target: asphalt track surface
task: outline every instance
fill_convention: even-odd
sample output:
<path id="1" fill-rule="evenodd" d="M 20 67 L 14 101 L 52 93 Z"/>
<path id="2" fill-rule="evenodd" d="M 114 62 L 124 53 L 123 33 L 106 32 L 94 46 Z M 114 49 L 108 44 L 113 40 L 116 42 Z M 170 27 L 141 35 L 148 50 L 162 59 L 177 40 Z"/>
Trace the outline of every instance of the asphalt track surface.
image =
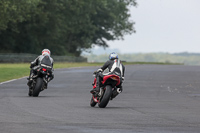
<path id="1" fill-rule="evenodd" d="M 26 85 L 26 78 L 20 79 L 6 83 L 0 84 L 0 133 L 200 133 L 200 66 L 156 65 L 127 65 L 126 69 L 124 87 L 124 91 L 112 101 L 109 102 L 107 107 L 103 109 L 96 107 L 92 108 L 89 104 L 91 96 L 89 92 L 91 90 L 93 78 L 92 74 L 98 67 L 71 68 L 69 69 L 59 69 L 55 70 L 55 79 L 49 83 L 49 88 L 41 93 L 39 97 L 28 97 L 28 89 Z"/>

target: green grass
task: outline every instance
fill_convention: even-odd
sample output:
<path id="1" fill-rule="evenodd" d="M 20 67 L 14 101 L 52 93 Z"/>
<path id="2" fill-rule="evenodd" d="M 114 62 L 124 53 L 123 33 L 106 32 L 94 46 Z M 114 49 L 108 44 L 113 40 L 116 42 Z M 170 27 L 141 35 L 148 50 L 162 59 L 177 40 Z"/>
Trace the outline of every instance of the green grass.
<path id="1" fill-rule="evenodd" d="M 30 67 L 29 69 L 30 64 L 28 63 L 3 63 L 1 64 L 0 62 L 0 82 L 2 82 L 13 79 L 24 77 L 24 76 L 28 76 L 30 72 Z M 63 62 L 65 63 L 61 62 L 63 63 L 55 63 L 54 65 L 54 69 L 61 68 L 80 67 L 87 66 L 101 66 L 105 63 L 73 63 Z M 138 62 L 126 62 L 122 63 L 125 65 L 136 64 L 161 64 L 165 65 L 167 63 L 154 63 Z"/>
<path id="2" fill-rule="evenodd" d="M 27 76 L 29 73 L 29 65 L 28 63 L 24 64 L 26 63 L 21 63 L 17 64 L 0 64 L 0 82 L 6 81 L 9 80 L 16 78 L 21 78 L 19 77 Z"/>
<path id="3" fill-rule="evenodd" d="M 28 76 L 30 72 L 30 67 L 29 69 L 30 64 L 28 63 L 3 63 L 1 64 L 0 65 L 0 82 L 3 82 L 9 80 L 18 78 L 26 76 Z M 100 66 L 104 63 L 69 63 L 66 62 L 62 63 L 55 63 L 54 65 L 54 69 L 61 68 L 79 67 L 84 66 Z"/>

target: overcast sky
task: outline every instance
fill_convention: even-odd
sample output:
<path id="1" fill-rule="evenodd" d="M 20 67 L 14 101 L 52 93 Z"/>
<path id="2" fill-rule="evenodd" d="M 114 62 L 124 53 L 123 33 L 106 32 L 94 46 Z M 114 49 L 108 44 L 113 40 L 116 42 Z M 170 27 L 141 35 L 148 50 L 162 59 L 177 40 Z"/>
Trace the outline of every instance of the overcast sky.
<path id="1" fill-rule="evenodd" d="M 182 52 L 200 52 L 200 0 L 137 0 L 138 6 L 131 8 L 131 19 L 136 23 L 135 25 L 136 33 L 129 35 L 125 36 L 125 40 L 121 41 L 108 42 L 110 48 L 119 48 L 121 53 L 135 53 L 142 52 L 140 53 L 159 52 L 167 52 L 171 53 Z"/>

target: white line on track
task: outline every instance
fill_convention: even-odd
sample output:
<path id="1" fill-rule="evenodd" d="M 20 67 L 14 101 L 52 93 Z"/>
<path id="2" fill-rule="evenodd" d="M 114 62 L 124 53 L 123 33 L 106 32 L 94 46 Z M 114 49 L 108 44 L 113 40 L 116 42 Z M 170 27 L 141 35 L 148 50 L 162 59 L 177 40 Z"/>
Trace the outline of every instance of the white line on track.
<path id="1" fill-rule="evenodd" d="M 16 80 L 26 78 L 27 76 L 24 77 L 15 79 L 14 79 L 3 82 L 0 83 L 0 85 L 8 83 Z"/>
<path id="2" fill-rule="evenodd" d="M 0 82 L 0 85 L 8 83 L 19 79 L 23 79 L 24 78 L 28 76 L 26 76 L 24 77 L 23 77 L 15 79 L 9 80 L 4 82 Z M 69 68 L 58 68 L 53 70 L 66 69 L 71 69 L 76 68 L 74 69 L 83 68 L 85 67 L 71 67 Z"/>

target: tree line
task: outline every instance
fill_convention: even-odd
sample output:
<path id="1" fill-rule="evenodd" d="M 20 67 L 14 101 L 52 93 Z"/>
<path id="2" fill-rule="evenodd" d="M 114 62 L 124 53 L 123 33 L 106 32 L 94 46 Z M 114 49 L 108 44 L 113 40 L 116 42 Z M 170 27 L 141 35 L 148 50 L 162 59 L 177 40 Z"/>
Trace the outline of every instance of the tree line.
<path id="1" fill-rule="evenodd" d="M 134 21 L 129 20 L 130 16 L 129 7 L 132 6 L 136 6 L 136 0 L 0 0 L 0 53 L 29 53 L 36 54 L 40 53 L 42 49 L 47 48 L 51 50 L 53 54 L 58 55 L 72 55 L 79 56 L 83 50 L 90 48 L 95 45 L 106 47 L 109 45 L 105 41 L 113 40 L 122 39 L 125 34 L 131 34 L 135 32 L 134 27 Z"/>
<path id="2" fill-rule="evenodd" d="M 200 65 L 200 53 L 191 53 L 183 52 L 181 53 L 176 53 L 172 54 L 168 53 L 135 53 L 123 54 L 119 54 L 119 58 L 121 61 L 132 62 L 145 62 L 168 63 L 178 63 L 186 65 Z M 87 56 L 88 62 L 104 62 L 109 59 L 108 58 L 109 54 L 103 54 L 99 55 L 92 54 L 88 55 L 85 55 L 86 58 Z"/>

